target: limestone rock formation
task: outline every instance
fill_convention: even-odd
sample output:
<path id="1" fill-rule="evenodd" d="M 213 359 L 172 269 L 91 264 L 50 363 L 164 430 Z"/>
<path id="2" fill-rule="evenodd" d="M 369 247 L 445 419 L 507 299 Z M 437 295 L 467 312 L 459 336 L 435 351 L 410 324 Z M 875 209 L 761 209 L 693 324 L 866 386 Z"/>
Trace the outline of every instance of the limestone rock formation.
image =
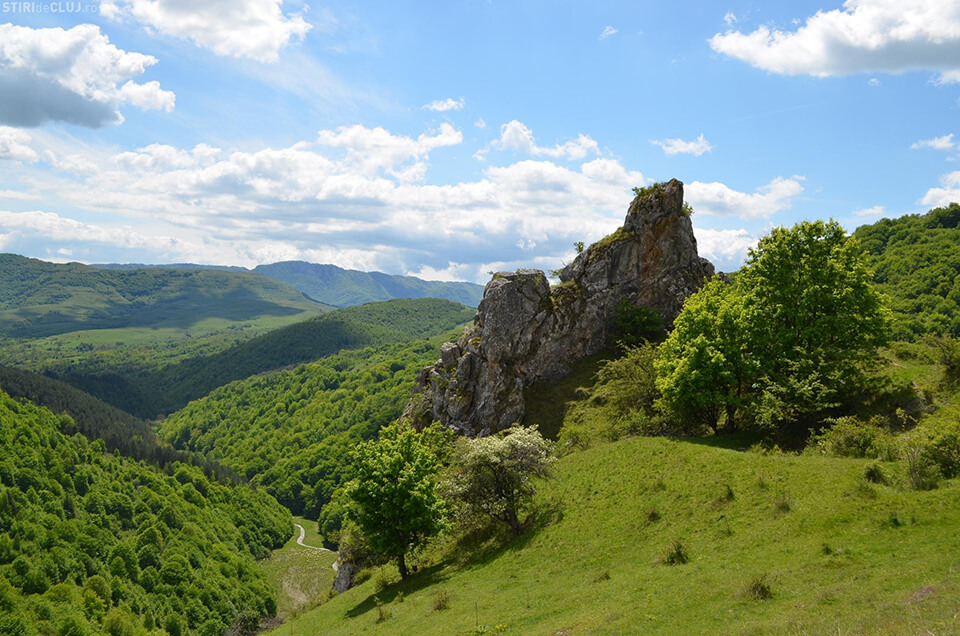
<path id="1" fill-rule="evenodd" d="M 623 300 L 655 310 L 669 324 L 677 316 L 686 297 L 698 289 L 715 272 L 711 263 L 699 257 L 689 215 L 683 209 L 683 184 L 676 180 L 646 188 L 632 201 L 622 228 L 583 251 L 560 274 L 560 284 L 551 288 L 544 273 L 536 269 L 496 273 L 486 287 L 472 328 L 466 331 L 457 343 L 443 344 L 440 361 L 422 371 L 416 392 L 403 414 L 419 427 L 436 420 L 466 436 L 492 434 L 524 419 L 524 388 L 537 381 L 558 381 L 570 372 L 572 364 L 609 346 L 615 307 Z"/>

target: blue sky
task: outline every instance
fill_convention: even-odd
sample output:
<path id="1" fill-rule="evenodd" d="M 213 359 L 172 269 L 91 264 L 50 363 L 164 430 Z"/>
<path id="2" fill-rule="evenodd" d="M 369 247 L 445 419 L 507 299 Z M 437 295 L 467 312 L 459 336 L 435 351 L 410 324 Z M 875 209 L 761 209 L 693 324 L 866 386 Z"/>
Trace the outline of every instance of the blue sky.
<path id="1" fill-rule="evenodd" d="M 919 212 L 960 199 L 960 0 L 861 0 L 783 3 L 490 1 L 318 3 L 273 0 L 0 2 L 0 250 L 51 260 L 91 262 L 190 262 L 244 265 L 298 259 L 440 279 L 486 280 L 490 271 L 528 266 L 552 269 L 573 258 L 575 240 L 594 241 L 620 226 L 634 186 L 672 178 L 684 181 L 701 253 L 727 271 L 740 265 L 748 247 L 772 227 L 812 218 L 836 218 L 849 230 L 878 218 Z"/>

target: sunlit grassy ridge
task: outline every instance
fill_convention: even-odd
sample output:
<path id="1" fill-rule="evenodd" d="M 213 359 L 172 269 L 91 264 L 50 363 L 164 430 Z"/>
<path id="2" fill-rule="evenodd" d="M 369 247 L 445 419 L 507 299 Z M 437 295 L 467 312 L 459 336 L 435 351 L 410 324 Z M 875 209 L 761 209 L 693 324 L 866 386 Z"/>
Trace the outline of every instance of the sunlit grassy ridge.
<path id="1" fill-rule="evenodd" d="M 368 582 L 278 629 L 278 634 L 369 632 L 451 634 L 500 629 L 508 633 L 714 633 L 917 633 L 923 629 L 945 634 L 960 628 L 955 616 L 960 608 L 960 553 L 955 530 L 960 520 L 960 488 L 952 481 L 929 493 L 904 490 L 894 464 L 884 465 L 893 486 L 869 484 L 863 477 L 868 461 L 811 456 L 763 455 L 683 441 L 644 438 L 603 445 L 561 459 L 553 481 L 543 484 L 538 497 L 548 523 L 504 546 L 458 563 L 456 554 L 377 594 L 389 618 L 379 623 L 373 584 Z M 668 566 L 664 561 L 679 543 L 690 562 Z M 772 597 L 762 601 L 750 597 L 757 585 L 767 585 Z M 447 597 L 448 609 L 437 610 L 439 595 Z"/>

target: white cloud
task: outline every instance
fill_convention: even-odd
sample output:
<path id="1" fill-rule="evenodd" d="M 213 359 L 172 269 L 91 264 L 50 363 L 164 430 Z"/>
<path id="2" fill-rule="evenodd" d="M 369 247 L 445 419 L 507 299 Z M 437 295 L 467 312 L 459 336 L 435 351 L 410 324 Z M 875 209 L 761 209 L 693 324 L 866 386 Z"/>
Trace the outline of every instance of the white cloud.
<path id="1" fill-rule="evenodd" d="M 729 26 L 730 26 L 738 21 L 737 16 L 732 12 L 727 12 L 723 17 L 723 21 Z"/>
<path id="2" fill-rule="evenodd" d="M 443 147 L 462 142 L 460 131 L 444 126 L 412 139 L 381 129 L 349 127 L 319 132 L 320 142 L 301 142 L 285 148 L 266 148 L 250 152 L 222 150 L 202 145 L 190 149 L 157 144 L 104 157 L 81 146 L 57 149 L 64 159 L 57 170 L 77 166 L 80 172 L 59 172 L 40 188 L 58 192 L 60 206 L 83 210 L 85 220 L 107 213 L 90 228 L 61 217 L 7 217 L 15 238 L 7 240 L 17 251 L 38 250 L 21 246 L 60 241 L 50 249 L 70 248 L 78 260 L 102 260 L 102 241 L 117 239 L 113 260 L 215 262 L 248 265 L 282 259 L 301 259 L 396 272 L 420 272 L 432 278 L 450 275 L 485 280 L 483 264 L 492 261 L 528 266 L 542 258 L 545 267 L 555 267 L 576 240 L 595 241 L 619 226 L 631 197 L 630 187 L 646 184 L 644 176 L 607 157 L 595 158 L 570 166 L 539 158 L 488 167 L 477 180 L 443 185 L 426 184 L 430 158 Z M 180 238 L 175 245 L 166 239 L 141 247 L 128 228 L 113 223 L 131 224 L 142 235 Z M 38 229 L 28 235 L 23 228 L 29 225 Z"/>
<path id="3" fill-rule="evenodd" d="M 22 130 L 5 126 L 0 126 L 0 159 L 7 159 L 17 161 L 32 162 L 36 161 L 39 157 L 38 153 L 29 146 L 32 139 L 30 134 Z"/>
<path id="4" fill-rule="evenodd" d="M 697 214 L 713 214 L 723 216 L 734 216 L 744 219 L 768 218 L 777 212 L 791 207 L 793 197 L 799 195 L 804 189 L 801 183 L 803 177 L 795 175 L 788 179 L 779 176 L 750 194 L 733 190 L 720 182 L 704 183 L 696 181 L 685 187 L 685 198 L 691 204 Z"/>
<path id="5" fill-rule="evenodd" d="M 534 156 L 540 156 L 573 160 L 583 159 L 590 154 L 599 155 L 599 148 L 598 143 L 588 136 L 580 134 L 577 139 L 568 141 L 563 144 L 557 144 L 552 148 L 537 145 L 531 129 L 515 119 L 501 126 L 500 133 L 500 138 L 494 141 L 486 148 L 479 151 L 474 156 L 480 159 L 484 158 L 489 149 L 511 150 Z"/>
<path id="6" fill-rule="evenodd" d="M 608 25 L 603 30 L 598 39 L 601 40 L 605 39 L 619 32 L 619 30 L 613 27 Z"/>
<path id="7" fill-rule="evenodd" d="M 40 198 L 40 195 L 36 193 L 32 193 L 10 190 L 0 190 L 0 199 L 11 200 L 36 200 Z"/>
<path id="8" fill-rule="evenodd" d="M 136 84 L 131 78 L 142 75 L 148 67 L 158 62 L 153 56 L 120 50 L 93 24 L 82 24 L 67 30 L 56 28 L 35 29 L 6 24 L 0 26 L 0 95 L 0 123 L 31 127 L 54 120 L 94 127 L 123 120 L 117 108 L 121 103 L 130 103 L 139 108 L 171 111 L 175 103 L 175 94 L 161 89 L 158 81 Z"/>
<path id="9" fill-rule="evenodd" d="M 771 72 L 794 75 L 801 74 L 823 77 L 865 72 L 887 72 L 896 73 L 913 70 L 937 71 L 941 82 L 960 81 L 960 3 L 955 0 L 912 0 L 908 3 L 898 0 L 845 0 L 842 10 L 818 11 L 793 32 L 761 26 L 749 34 L 731 30 L 713 37 L 708 41 L 714 50 Z"/>
<path id="10" fill-rule="evenodd" d="M 937 207 L 946 206 L 954 202 L 960 203 L 960 171 L 955 171 L 942 176 L 940 180 L 941 182 L 941 187 L 933 188 L 929 189 L 920 202 L 924 205 L 932 207 Z"/>
<path id="11" fill-rule="evenodd" d="M 677 138 L 669 138 L 662 140 L 655 140 L 650 143 L 660 146 L 667 155 L 684 154 L 691 154 L 698 157 L 713 149 L 712 145 L 705 139 L 702 132 L 694 141 L 687 141 Z"/>
<path id="12" fill-rule="evenodd" d="M 746 255 L 749 248 L 755 247 L 758 241 L 758 237 L 752 235 L 744 229 L 731 229 L 717 230 L 694 227 L 694 233 L 696 238 L 699 255 L 712 261 L 719 269 L 728 271 L 739 268 Z"/>
<path id="13" fill-rule="evenodd" d="M 8 233 L 8 238 L 27 236 L 38 236 L 53 242 L 88 242 L 130 248 L 156 248 L 163 245 L 175 245 L 178 241 L 170 237 L 154 236 L 146 236 L 129 228 L 117 227 L 108 227 L 95 224 L 89 224 L 63 217 L 55 213 L 39 211 L 15 212 L 0 210 L 0 229 Z"/>
<path id="14" fill-rule="evenodd" d="M 248 58 L 262 62 L 276 62 L 281 50 L 293 41 L 301 41 L 312 27 L 300 14 L 284 14 L 281 7 L 283 0 L 213 0 L 201 2 L 191 2 L 155 0 L 101 0 L 100 6 L 101 14 L 112 20 L 131 20 L 144 24 L 160 33 L 188 40 L 221 56 Z"/>
<path id="15" fill-rule="evenodd" d="M 860 217 L 867 216 L 879 216 L 884 214 L 885 210 L 884 206 L 880 205 L 876 205 L 869 208 L 859 209 L 854 211 L 852 215 Z"/>
<path id="16" fill-rule="evenodd" d="M 474 122 L 474 126 L 481 129 L 485 129 L 487 125 L 483 118 L 479 118 Z"/>
<path id="17" fill-rule="evenodd" d="M 422 107 L 424 109 L 425 109 L 437 112 L 443 112 L 451 110 L 460 111 L 465 105 L 465 99 L 462 97 L 456 100 L 449 98 L 442 100 L 436 100 Z"/>
<path id="18" fill-rule="evenodd" d="M 874 87 L 880 86 L 881 84 L 880 80 L 876 78 L 870 78 L 868 81 L 868 85 Z"/>
<path id="19" fill-rule="evenodd" d="M 949 151 L 957 148 L 959 144 L 955 144 L 953 140 L 954 134 L 950 132 L 950 134 L 935 138 L 917 141 L 911 145 L 911 149 L 921 149 L 926 148 L 945 151 Z"/>
<path id="20" fill-rule="evenodd" d="M 342 148 L 347 150 L 347 161 L 361 168 L 364 173 L 371 174 L 381 169 L 396 168 L 407 161 L 426 158 L 431 150 L 446 146 L 459 145 L 463 140 L 463 134 L 448 123 L 443 123 L 435 135 L 422 134 L 415 139 L 408 137 L 394 135 L 381 127 L 370 129 L 360 125 L 339 127 L 335 131 L 323 130 L 318 133 L 318 143 L 323 146 Z"/>

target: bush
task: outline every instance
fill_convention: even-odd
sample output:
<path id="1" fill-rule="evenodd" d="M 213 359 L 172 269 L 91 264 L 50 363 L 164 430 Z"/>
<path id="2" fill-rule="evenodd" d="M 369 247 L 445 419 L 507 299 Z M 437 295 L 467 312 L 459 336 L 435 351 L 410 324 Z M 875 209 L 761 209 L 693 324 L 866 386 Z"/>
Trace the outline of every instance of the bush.
<path id="1" fill-rule="evenodd" d="M 689 556 L 686 548 L 681 541 L 676 540 L 672 548 L 663 559 L 663 563 L 667 565 L 679 565 L 689 563 Z"/>
<path id="2" fill-rule="evenodd" d="M 867 422 L 851 416 L 828 420 L 833 425 L 811 437 L 808 447 L 829 456 L 892 460 L 896 458 L 894 437 L 882 423 L 882 418 L 873 418 Z"/>
<path id="3" fill-rule="evenodd" d="M 440 611 L 448 609 L 449 606 L 450 596 L 449 592 L 445 590 L 440 590 L 435 594 L 432 607 L 436 611 Z"/>
<path id="4" fill-rule="evenodd" d="M 907 476 L 909 486 L 915 490 L 931 490 L 938 487 L 941 476 L 939 467 L 924 453 L 924 449 L 920 445 L 906 444 L 903 453 L 904 459 L 907 465 Z"/>
<path id="5" fill-rule="evenodd" d="M 745 589 L 745 595 L 749 598 L 755 600 L 767 600 L 773 597 L 773 592 L 767 580 L 767 575 L 763 574 L 751 580 L 747 585 Z"/>
<path id="6" fill-rule="evenodd" d="M 887 484 L 888 482 L 887 477 L 882 468 L 879 464 L 874 463 L 869 465 L 865 470 L 864 475 L 865 478 L 868 482 L 876 484 Z"/>

